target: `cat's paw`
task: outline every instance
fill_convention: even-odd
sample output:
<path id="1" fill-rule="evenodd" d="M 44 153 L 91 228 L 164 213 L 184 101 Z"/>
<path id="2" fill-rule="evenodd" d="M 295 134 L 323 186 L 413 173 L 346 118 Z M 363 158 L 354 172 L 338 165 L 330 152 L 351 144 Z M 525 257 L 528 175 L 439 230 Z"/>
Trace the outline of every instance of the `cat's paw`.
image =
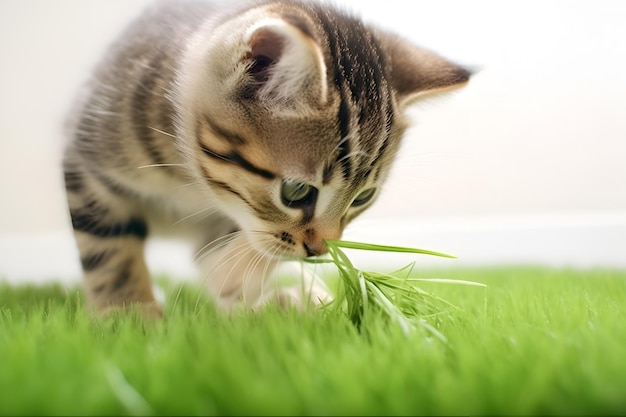
<path id="1" fill-rule="evenodd" d="M 281 288 L 276 291 L 274 298 L 278 305 L 284 308 L 296 307 L 299 310 L 315 307 L 320 307 L 332 301 L 332 296 L 329 291 L 321 287 L 316 286 L 306 290 L 296 284 L 295 286 Z"/>

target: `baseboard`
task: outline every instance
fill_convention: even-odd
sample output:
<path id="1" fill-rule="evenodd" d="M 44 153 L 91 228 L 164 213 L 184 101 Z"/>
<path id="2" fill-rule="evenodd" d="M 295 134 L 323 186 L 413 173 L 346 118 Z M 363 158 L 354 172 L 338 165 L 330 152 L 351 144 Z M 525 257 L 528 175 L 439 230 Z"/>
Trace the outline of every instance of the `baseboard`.
<path id="1" fill-rule="evenodd" d="M 593 267 L 626 268 L 626 214 L 619 214 L 552 216 L 510 216 L 467 218 L 446 218 L 421 220 L 399 219 L 372 219 L 355 222 L 345 233 L 344 239 L 384 244 L 409 246 L 449 253 L 458 257 L 454 260 L 428 256 L 350 251 L 351 259 L 359 266 L 367 269 L 400 267 L 414 260 L 419 267 L 449 267 L 527 264 L 561 267 L 589 268 Z M 0 278 L 12 283 L 60 281 L 66 283 L 79 282 L 80 270 L 78 253 L 70 230 L 40 235 L 0 235 Z M 198 274 L 192 262 L 193 253 L 191 247 L 178 241 L 154 240 L 147 245 L 147 260 L 153 274 L 165 274 L 182 278 L 192 278 Z"/>

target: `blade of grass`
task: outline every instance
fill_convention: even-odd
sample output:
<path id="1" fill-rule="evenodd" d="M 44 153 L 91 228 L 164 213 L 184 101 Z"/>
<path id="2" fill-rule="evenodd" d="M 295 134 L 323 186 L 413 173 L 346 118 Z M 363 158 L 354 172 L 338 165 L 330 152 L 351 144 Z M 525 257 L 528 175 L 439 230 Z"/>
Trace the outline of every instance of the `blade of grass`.
<path id="1" fill-rule="evenodd" d="M 422 254 L 442 257 L 451 258 L 456 258 L 456 256 L 451 255 L 439 252 L 415 248 L 403 247 L 399 246 L 381 245 L 349 241 L 337 240 L 327 240 L 326 242 L 327 246 L 334 246 L 340 248 L 363 250 L 383 252 L 408 253 Z"/>
<path id="2" fill-rule="evenodd" d="M 364 311 L 362 301 L 359 305 L 359 300 L 361 299 L 358 272 L 349 259 L 341 250 L 334 246 L 328 246 L 328 251 L 338 269 L 342 282 L 344 283 L 343 288 L 344 296 L 347 306 L 347 310 L 348 316 L 353 323 L 359 328 L 362 321 Z"/>
<path id="3" fill-rule="evenodd" d="M 400 325 L 400 327 L 406 335 L 412 328 L 412 327 L 404 314 L 402 314 L 394 304 L 371 282 L 365 282 L 366 285 L 373 297 L 374 301 L 382 307 L 386 315 Z"/>
<path id="4" fill-rule="evenodd" d="M 441 278 L 407 278 L 407 280 L 412 281 L 427 282 L 442 283 L 453 284 L 473 286 L 483 287 L 487 287 L 487 285 L 480 283 L 472 281 L 464 280 L 451 279 Z"/>
<path id="5" fill-rule="evenodd" d="M 370 314 L 376 314 L 399 325 L 405 333 L 417 326 L 415 322 L 445 343 L 446 338 L 430 324 L 426 323 L 424 319 L 440 316 L 444 313 L 446 308 L 459 309 L 456 305 L 442 298 L 421 289 L 414 283 L 421 282 L 455 283 L 464 285 L 485 286 L 471 281 L 444 279 L 413 279 L 409 277 L 414 267 L 415 261 L 392 273 L 368 272 L 356 268 L 342 249 L 351 249 L 384 252 L 423 254 L 451 258 L 455 257 L 444 253 L 415 248 L 373 244 L 339 240 L 326 240 L 330 261 L 337 267 L 342 284 L 342 299 L 338 298 L 331 304 L 340 309 L 345 306 L 347 315 L 356 327 L 360 329 L 367 320 Z"/>

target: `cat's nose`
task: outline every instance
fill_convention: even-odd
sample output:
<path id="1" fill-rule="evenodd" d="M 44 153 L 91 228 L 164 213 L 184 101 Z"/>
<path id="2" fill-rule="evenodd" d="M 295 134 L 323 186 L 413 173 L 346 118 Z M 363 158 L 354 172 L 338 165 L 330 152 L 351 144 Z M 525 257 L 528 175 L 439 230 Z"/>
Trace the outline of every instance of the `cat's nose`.
<path id="1" fill-rule="evenodd" d="M 326 253 L 327 250 L 325 242 L 322 240 L 317 244 L 313 244 L 305 242 L 303 244 L 304 247 L 307 255 L 307 257 L 314 256 L 318 256 L 322 254 Z"/>
<path id="2" fill-rule="evenodd" d="M 338 227 L 329 227 L 325 225 L 316 224 L 312 227 L 305 230 L 302 238 L 303 246 L 307 256 L 317 256 L 325 254 L 328 250 L 324 239 L 338 239 L 341 235 L 341 229 Z"/>

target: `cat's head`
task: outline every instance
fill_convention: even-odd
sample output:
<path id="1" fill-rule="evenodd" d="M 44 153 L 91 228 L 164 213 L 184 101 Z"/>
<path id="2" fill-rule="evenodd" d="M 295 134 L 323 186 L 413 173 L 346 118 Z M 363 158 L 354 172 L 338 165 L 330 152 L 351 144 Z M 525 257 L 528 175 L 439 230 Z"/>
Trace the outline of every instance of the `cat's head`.
<path id="1" fill-rule="evenodd" d="M 405 128 L 402 112 L 407 103 L 421 95 L 460 86 L 468 81 L 470 72 L 393 35 L 365 25 L 352 16 L 324 7 L 290 2 L 274 1 L 232 14 L 218 23 L 209 23 L 197 33 L 185 54 L 178 80 L 179 137 L 191 169 L 224 211 L 240 225 L 256 248 L 270 255 L 293 257 L 316 255 L 326 251 L 324 239 L 338 239 L 346 225 L 374 202 L 387 176 Z"/>

